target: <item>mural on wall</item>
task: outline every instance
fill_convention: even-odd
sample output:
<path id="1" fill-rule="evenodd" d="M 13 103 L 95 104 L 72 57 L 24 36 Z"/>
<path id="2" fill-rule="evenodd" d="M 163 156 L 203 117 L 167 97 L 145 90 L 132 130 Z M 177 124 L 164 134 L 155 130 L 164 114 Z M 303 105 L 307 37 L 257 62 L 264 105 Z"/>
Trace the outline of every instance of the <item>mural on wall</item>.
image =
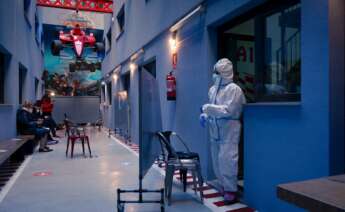
<path id="1" fill-rule="evenodd" d="M 74 42 L 67 43 L 58 38 L 61 32 L 72 39 L 75 38 L 74 33 L 77 24 L 81 30 L 80 35 L 92 39 L 94 36 L 98 45 L 102 45 L 103 35 L 103 30 L 94 29 L 91 21 L 81 16 L 77 13 L 73 13 L 61 18 L 61 25 L 54 25 L 44 24 L 44 58 L 45 69 L 42 78 L 45 82 L 45 87 L 47 92 L 53 92 L 57 95 L 66 96 L 99 95 L 100 82 L 101 76 L 101 61 L 104 56 L 104 49 L 95 51 L 95 49 L 85 45 L 82 51 L 82 56 L 77 55 L 73 45 Z M 58 52 L 52 52 L 53 43 L 58 45 Z"/>

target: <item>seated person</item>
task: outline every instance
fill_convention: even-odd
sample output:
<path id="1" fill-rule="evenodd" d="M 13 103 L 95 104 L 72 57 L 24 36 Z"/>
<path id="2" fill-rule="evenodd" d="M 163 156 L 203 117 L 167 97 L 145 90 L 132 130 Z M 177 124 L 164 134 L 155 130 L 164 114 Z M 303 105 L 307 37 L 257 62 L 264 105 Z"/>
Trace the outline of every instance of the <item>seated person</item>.
<path id="1" fill-rule="evenodd" d="M 28 102 L 25 102 L 21 108 L 17 110 L 17 129 L 20 134 L 25 135 L 30 134 L 34 134 L 36 139 L 39 140 L 39 152 L 49 152 L 53 150 L 48 147 L 47 146 L 47 140 L 49 132 L 49 129 L 41 127 L 39 126 L 44 122 L 41 119 L 37 121 L 35 120 L 33 115 L 32 112 L 32 104 Z"/>
<path id="2" fill-rule="evenodd" d="M 42 120 L 42 126 L 48 129 L 49 129 L 48 138 L 47 144 L 49 145 L 53 144 L 57 144 L 59 142 L 58 140 L 54 140 L 51 134 L 51 132 L 54 137 L 58 137 L 56 135 L 56 131 L 55 129 L 56 125 L 55 121 L 48 116 L 43 116 L 40 111 L 40 108 L 35 105 L 33 108 L 32 113 L 33 118 L 35 121 Z"/>
<path id="3" fill-rule="evenodd" d="M 40 102 L 40 105 L 36 105 L 40 107 L 37 107 L 38 111 L 40 109 L 42 116 L 44 119 L 44 126 L 50 128 L 53 137 L 59 137 L 56 135 L 56 131 L 57 125 L 55 121 L 52 116 L 53 104 L 51 99 L 48 94 L 45 94 Z"/>

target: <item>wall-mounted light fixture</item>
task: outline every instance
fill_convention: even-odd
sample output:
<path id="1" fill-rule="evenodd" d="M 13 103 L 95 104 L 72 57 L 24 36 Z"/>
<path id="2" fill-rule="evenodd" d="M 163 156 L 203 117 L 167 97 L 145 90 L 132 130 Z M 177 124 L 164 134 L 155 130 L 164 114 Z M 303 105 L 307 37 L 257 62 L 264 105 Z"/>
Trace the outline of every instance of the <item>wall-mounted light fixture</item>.
<path id="1" fill-rule="evenodd" d="M 178 49 L 177 42 L 177 32 L 175 32 L 177 31 L 173 32 L 169 40 L 170 48 L 170 49 L 173 54 L 176 53 L 177 53 L 177 47 Z"/>
<path id="2" fill-rule="evenodd" d="M 177 31 L 173 31 L 169 40 L 171 56 L 172 56 L 172 65 L 173 69 L 176 69 L 177 65 L 178 46 L 177 35 Z"/>
<path id="3" fill-rule="evenodd" d="M 136 68 L 136 64 L 132 62 L 131 62 L 129 66 L 131 72 L 134 72 Z"/>
<path id="4" fill-rule="evenodd" d="M 112 76 L 114 81 L 117 81 L 118 77 L 118 74 L 116 73 L 115 72 Z"/>
<path id="5" fill-rule="evenodd" d="M 50 94 L 51 97 L 54 97 L 55 96 L 55 92 L 52 91 Z"/>
<path id="6" fill-rule="evenodd" d="M 119 91 L 118 94 L 119 99 L 122 101 L 128 100 L 127 99 L 128 95 L 127 92 L 128 91 Z"/>
<path id="7" fill-rule="evenodd" d="M 103 85 L 107 84 L 103 81 L 100 83 Z"/>
<path id="8" fill-rule="evenodd" d="M 134 61 L 138 60 L 139 57 L 143 55 L 144 51 L 145 50 L 141 49 L 139 50 L 135 53 L 132 55 L 131 54 L 130 61 Z"/>

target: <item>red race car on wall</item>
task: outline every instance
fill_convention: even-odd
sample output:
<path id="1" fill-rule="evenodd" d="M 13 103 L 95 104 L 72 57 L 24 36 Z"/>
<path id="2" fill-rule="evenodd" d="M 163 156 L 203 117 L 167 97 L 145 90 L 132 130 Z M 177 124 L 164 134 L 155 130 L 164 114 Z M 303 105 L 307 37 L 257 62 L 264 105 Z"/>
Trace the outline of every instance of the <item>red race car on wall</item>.
<path id="1" fill-rule="evenodd" d="M 62 49 L 66 47 L 69 48 L 73 47 L 77 59 L 82 59 L 83 53 L 84 48 L 92 48 L 99 53 L 104 51 L 104 44 L 100 42 L 96 42 L 96 38 L 94 36 L 92 32 L 88 35 L 80 28 L 79 24 L 77 24 L 74 29 L 70 30 L 69 34 L 62 31 L 60 31 L 59 36 L 59 40 L 54 40 L 51 45 L 51 51 L 54 56 L 59 56 Z"/>

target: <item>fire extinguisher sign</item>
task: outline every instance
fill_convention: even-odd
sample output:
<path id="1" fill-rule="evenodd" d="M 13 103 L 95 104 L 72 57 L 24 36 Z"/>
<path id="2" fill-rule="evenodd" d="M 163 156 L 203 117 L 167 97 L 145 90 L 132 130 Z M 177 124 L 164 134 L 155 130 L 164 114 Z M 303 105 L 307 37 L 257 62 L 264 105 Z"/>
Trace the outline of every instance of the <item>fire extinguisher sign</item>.
<path id="1" fill-rule="evenodd" d="M 173 53 L 172 56 L 172 63 L 173 69 L 176 69 L 177 65 L 177 53 Z"/>

